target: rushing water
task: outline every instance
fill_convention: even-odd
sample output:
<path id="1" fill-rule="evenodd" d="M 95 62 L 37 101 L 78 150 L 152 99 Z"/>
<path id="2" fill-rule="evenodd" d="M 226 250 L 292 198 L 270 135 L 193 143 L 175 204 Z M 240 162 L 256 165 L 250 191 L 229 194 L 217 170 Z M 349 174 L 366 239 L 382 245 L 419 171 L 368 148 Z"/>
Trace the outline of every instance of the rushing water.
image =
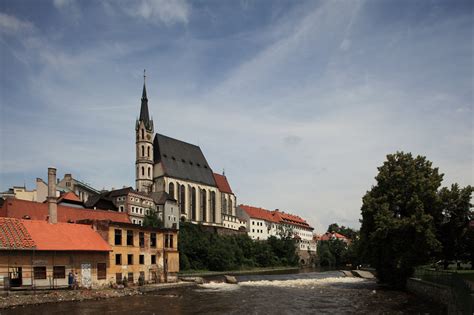
<path id="1" fill-rule="evenodd" d="M 0 311 L 0 315 L 17 314 L 82 314 L 187 314 L 191 313 L 208 314 L 320 314 L 324 313 L 339 314 L 355 313 L 362 314 L 384 314 L 403 313 L 439 314 L 443 313 L 439 305 L 420 300 L 416 297 L 405 292 L 385 290 L 378 287 L 374 281 L 357 278 L 349 278 L 343 277 L 341 272 L 326 272 L 278 275 L 258 275 L 238 276 L 239 284 L 235 285 L 213 282 L 204 284 L 194 288 L 184 288 L 161 291 L 151 294 L 95 301 L 71 302 L 22 307 L 14 309 Z"/>

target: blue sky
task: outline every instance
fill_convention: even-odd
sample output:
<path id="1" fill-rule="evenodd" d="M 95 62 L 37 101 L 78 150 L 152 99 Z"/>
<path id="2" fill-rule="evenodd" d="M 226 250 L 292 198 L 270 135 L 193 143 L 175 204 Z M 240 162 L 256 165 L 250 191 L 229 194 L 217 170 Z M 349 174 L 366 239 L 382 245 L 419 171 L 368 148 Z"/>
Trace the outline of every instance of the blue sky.
<path id="1" fill-rule="evenodd" d="M 239 202 L 271 209 L 279 208 L 303 216 L 321 233 L 332 221 L 358 228 L 362 195 L 374 185 L 374 177 L 387 154 L 402 150 L 426 156 L 445 174 L 444 186 L 456 182 L 462 185 L 473 184 L 473 46 L 473 1 L 234 1 L 138 0 L 134 1 L 4 0 L 0 2 L 0 103 L 0 190 L 25 183 L 31 189 L 37 176 L 46 179 L 47 166 L 57 166 L 59 176 L 68 173 L 100 189 L 134 184 L 134 125 L 139 111 L 143 69 L 147 68 L 147 85 L 150 113 L 153 117 L 156 131 L 201 146 L 213 170 L 220 173 L 224 169 Z"/>

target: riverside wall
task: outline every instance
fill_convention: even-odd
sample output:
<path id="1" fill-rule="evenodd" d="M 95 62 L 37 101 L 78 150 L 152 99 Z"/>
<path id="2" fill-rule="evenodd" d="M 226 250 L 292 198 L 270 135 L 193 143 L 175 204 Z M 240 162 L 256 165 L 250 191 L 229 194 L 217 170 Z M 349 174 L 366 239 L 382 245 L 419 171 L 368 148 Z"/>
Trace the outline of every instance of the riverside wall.
<path id="1" fill-rule="evenodd" d="M 428 300 L 435 301 L 442 304 L 446 307 L 445 311 L 449 314 L 462 314 L 462 311 L 458 310 L 456 304 L 455 297 L 451 289 L 447 286 L 421 280 L 421 279 L 411 278 L 407 280 L 406 290 Z"/>

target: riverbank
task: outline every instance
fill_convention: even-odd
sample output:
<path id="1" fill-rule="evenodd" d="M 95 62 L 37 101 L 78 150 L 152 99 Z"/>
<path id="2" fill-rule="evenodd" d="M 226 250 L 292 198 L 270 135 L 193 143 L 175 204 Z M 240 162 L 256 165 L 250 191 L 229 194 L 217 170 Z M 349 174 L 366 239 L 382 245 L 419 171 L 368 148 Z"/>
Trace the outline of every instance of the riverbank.
<path id="1" fill-rule="evenodd" d="M 4 309 L 8 308 L 12 309 L 19 306 L 43 304 L 47 303 L 70 302 L 75 301 L 98 300 L 121 297 L 141 295 L 146 293 L 155 291 L 185 287 L 195 286 L 197 284 L 186 282 L 173 283 L 153 284 L 120 289 L 112 289 L 112 288 L 88 290 L 88 289 L 73 290 L 65 289 L 54 290 L 18 291 L 0 291 L 0 309 Z"/>
<path id="2" fill-rule="evenodd" d="M 186 271 L 178 273 L 178 277 L 206 277 L 210 276 L 231 275 L 246 275 L 264 273 L 290 272 L 296 272 L 301 269 L 298 267 L 269 267 L 265 268 L 256 268 L 240 270 L 221 271 L 217 272 L 218 271 L 198 270 L 194 270 Z"/>

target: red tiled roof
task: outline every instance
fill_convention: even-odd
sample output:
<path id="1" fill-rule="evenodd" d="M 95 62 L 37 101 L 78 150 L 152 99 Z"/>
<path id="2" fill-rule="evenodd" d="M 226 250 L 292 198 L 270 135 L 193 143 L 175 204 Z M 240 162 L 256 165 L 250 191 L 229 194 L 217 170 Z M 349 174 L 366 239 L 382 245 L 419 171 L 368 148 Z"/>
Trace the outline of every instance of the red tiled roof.
<path id="1" fill-rule="evenodd" d="M 68 201 L 81 202 L 82 202 L 78 196 L 75 193 L 71 192 L 66 192 L 66 193 L 60 196 L 57 201 L 58 203 L 64 200 Z"/>
<path id="2" fill-rule="evenodd" d="M 309 229 L 313 229 L 305 220 L 298 216 L 290 214 L 276 210 L 272 211 L 261 208 L 254 207 L 246 205 L 240 205 L 239 207 L 241 208 L 252 218 L 264 220 L 271 222 L 288 224 L 300 226 Z"/>
<path id="3" fill-rule="evenodd" d="M 114 222 L 131 223 L 128 214 L 124 212 L 120 212 L 101 210 L 84 209 L 65 206 L 63 205 L 57 205 L 58 222 L 68 222 L 70 221 L 75 222 L 79 220 L 89 219 L 94 220 L 109 220 Z M 37 220 L 46 221 L 48 217 L 48 205 L 49 204 L 10 198 L 5 201 L 0 213 L 1 216 L 10 217 L 20 219 L 24 218 L 26 216 L 33 220 Z"/>
<path id="4" fill-rule="evenodd" d="M 318 240 L 323 241 L 327 241 L 333 239 L 348 240 L 348 238 L 341 234 L 334 232 L 335 233 L 327 232 L 326 233 L 320 236 L 315 236 L 315 239 Z"/>
<path id="5" fill-rule="evenodd" d="M 239 207 L 245 211 L 249 216 L 250 217 L 256 219 L 266 220 L 266 221 L 278 223 L 280 221 L 271 213 L 273 212 L 262 208 L 259 208 L 247 205 L 240 205 Z"/>
<path id="6" fill-rule="evenodd" d="M 31 236 L 26 229 L 19 219 L 12 218 L 0 217 L 0 249 L 35 249 L 35 244 Z"/>
<path id="7" fill-rule="evenodd" d="M 65 223 L 61 223 L 51 224 L 45 221 L 29 220 L 21 220 L 26 229 L 30 234 L 36 245 L 36 250 L 78 251 L 109 251 L 112 249 L 103 238 L 88 225 Z"/>
<path id="8" fill-rule="evenodd" d="M 229 184 L 227 180 L 226 176 L 214 173 L 213 174 L 214 178 L 218 188 L 221 192 L 232 194 L 234 194 L 233 193 Z"/>

